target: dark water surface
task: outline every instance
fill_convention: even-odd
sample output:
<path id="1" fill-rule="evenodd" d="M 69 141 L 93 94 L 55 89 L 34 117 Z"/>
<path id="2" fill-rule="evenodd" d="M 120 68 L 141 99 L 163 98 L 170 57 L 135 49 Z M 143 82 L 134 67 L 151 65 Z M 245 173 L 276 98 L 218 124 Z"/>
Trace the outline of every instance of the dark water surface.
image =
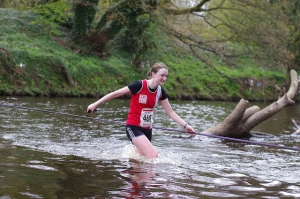
<path id="1" fill-rule="evenodd" d="M 0 198 L 111 198 L 288 198 L 300 198 L 300 157 L 299 152 L 290 150 L 227 141 L 201 136 L 190 139 L 183 133 L 155 129 L 153 133 L 153 143 L 159 154 L 159 158 L 151 161 L 137 156 L 125 134 L 123 123 L 127 115 L 129 101 L 120 99 L 114 100 L 102 105 L 94 115 L 90 116 L 85 113 L 86 107 L 97 99 L 9 97 L 0 97 L 0 103 L 91 117 L 87 118 L 75 117 L 44 112 L 25 110 L 0 106 Z M 172 101 L 173 109 L 198 132 L 202 131 L 219 123 L 233 110 L 237 102 Z M 271 143 L 295 147 L 300 147 L 300 137 L 290 135 L 294 132 L 291 117 L 300 123 L 300 105 L 288 107 L 255 128 L 255 130 L 274 135 L 274 137 L 251 138 L 251 141 Z M 155 126 L 181 130 L 180 126 L 170 120 L 159 105 L 156 113 Z M 262 108 L 269 104 L 254 103 Z"/>

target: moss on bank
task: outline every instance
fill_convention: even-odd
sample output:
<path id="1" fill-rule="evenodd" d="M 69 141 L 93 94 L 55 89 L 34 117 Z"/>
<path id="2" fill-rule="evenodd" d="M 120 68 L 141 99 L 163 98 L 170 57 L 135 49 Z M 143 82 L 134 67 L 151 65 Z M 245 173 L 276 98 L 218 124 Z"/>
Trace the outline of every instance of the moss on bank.
<path id="1" fill-rule="evenodd" d="M 44 32 L 40 26 L 30 23 L 35 20 L 35 15 L 30 12 L 22 12 L 0 8 L 0 95 L 54 96 L 69 97 L 99 97 L 124 86 L 136 80 L 145 78 L 148 68 L 136 67 L 131 66 L 129 55 L 123 51 L 115 51 L 106 59 L 91 55 L 89 56 L 78 54 L 69 44 L 68 40 L 63 37 L 57 38 L 51 37 Z M 169 75 L 168 80 L 164 86 L 170 99 L 218 100 L 231 101 L 236 101 L 242 98 L 254 101 L 272 101 L 278 98 L 278 94 L 273 85 L 288 84 L 288 76 L 285 72 L 262 68 L 253 60 L 240 60 L 240 67 L 232 68 L 221 62 L 215 61 L 215 67 L 220 73 L 207 66 L 187 52 L 179 53 L 162 45 L 162 50 L 154 59 L 167 64 L 169 68 Z M 253 86 L 250 90 L 249 79 L 253 79 Z"/>

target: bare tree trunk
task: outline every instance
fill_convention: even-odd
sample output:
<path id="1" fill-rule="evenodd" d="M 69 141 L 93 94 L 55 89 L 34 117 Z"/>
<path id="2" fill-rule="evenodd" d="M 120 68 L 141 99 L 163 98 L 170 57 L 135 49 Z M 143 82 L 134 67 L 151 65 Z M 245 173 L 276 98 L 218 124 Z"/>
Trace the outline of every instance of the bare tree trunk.
<path id="1" fill-rule="evenodd" d="M 236 138 L 242 138 L 251 137 L 252 135 L 250 131 L 256 126 L 270 117 L 277 113 L 285 107 L 291 105 L 295 103 L 293 100 L 298 88 L 298 78 L 297 73 L 294 69 L 290 71 L 291 79 L 291 84 L 289 89 L 287 93 L 275 102 L 271 104 L 265 108 L 261 110 L 258 106 L 253 106 L 248 109 L 249 103 L 247 100 L 241 99 L 237 106 L 229 116 L 222 122 L 218 125 L 214 127 L 208 129 L 205 131 L 217 135 Z"/>
<path id="2" fill-rule="evenodd" d="M 157 5 L 157 1 L 146 1 L 126 0 L 128 1 L 123 1 L 116 6 L 112 7 L 105 12 L 105 13 L 97 25 L 97 32 L 101 34 L 104 34 L 108 40 L 114 39 L 115 37 L 119 32 L 128 22 L 130 18 L 132 19 L 137 17 L 141 15 L 149 13 L 154 10 L 157 9 L 158 3 Z"/>

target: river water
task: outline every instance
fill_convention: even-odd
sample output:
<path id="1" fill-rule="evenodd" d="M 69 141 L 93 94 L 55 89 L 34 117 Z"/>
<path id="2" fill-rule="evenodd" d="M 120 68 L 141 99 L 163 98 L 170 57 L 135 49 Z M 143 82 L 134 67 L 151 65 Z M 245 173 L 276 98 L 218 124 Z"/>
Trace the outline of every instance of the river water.
<path id="1" fill-rule="evenodd" d="M 20 97 L 0 97 L 0 104 L 33 108 L 60 113 L 72 114 L 77 116 L 65 115 L 0 106 L 0 198 L 112 198 L 290 198 L 300 198 L 300 159 L 299 152 L 275 147 L 261 146 L 229 141 L 197 135 L 192 139 L 188 139 L 188 135 L 180 132 L 158 129 L 154 129 L 152 141 L 158 152 L 159 158 L 155 160 L 142 159 L 133 152 L 133 148 L 126 136 L 123 124 L 127 116 L 129 100 L 125 99 L 116 99 L 104 104 L 91 116 L 85 113 L 86 107 L 97 99 L 83 98 L 42 98 Z M 173 109 L 198 132 L 202 131 L 219 123 L 228 116 L 237 104 L 236 102 L 176 101 L 171 101 Z M 293 130 L 292 117 L 300 123 L 300 105 L 296 104 L 283 110 L 259 125 L 254 130 L 273 135 L 250 139 L 251 141 L 296 147 L 300 147 L 300 136 L 292 136 Z M 157 107 L 154 126 L 178 130 L 182 130 L 180 126 L 169 119 L 160 106 Z M 269 105 L 262 103 L 253 103 L 261 108 Z"/>

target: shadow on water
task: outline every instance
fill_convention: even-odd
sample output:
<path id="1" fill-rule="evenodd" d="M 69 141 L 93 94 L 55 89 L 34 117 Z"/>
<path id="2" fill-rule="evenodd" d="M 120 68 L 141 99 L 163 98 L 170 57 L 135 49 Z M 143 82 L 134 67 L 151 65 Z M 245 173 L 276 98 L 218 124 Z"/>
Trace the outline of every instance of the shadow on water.
<path id="1" fill-rule="evenodd" d="M 56 196 L 59 198 L 97 198 L 110 197 L 116 195 L 111 193 L 116 187 L 120 187 L 124 185 L 124 181 L 118 177 L 120 172 L 118 170 L 126 168 L 126 165 L 123 165 L 124 163 L 117 161 L 111 161 L 107 162 L 103 161 L 93 161 L 85 159 L 79 157 L 71 156 L 65 161 L 60 163 L 56 163 L 57 169 L 65 174 L 64 178 L 59 179 L 58 184 L 60 185 L 58 190 L 56 192 Z M 117 168 L 113 165 L 118 165 Z"/>
<path id="2" fill-rule="evenodd" d="M 154 193 L 157 188 L 163 193 L 157 193 L 157 197 L 164 198 L 169 194 L 163 191 L 165 184 L 164 180 L 161 184 L 156 182 L 155 164 L 152 164 L 139 162 L 135 160 L 111 160 L 103 161 L 86 159 L 81 157 L 73 156 L 57 156 L 49 153 L 32 151 L 27 148 L 16 146 L 10 146 L 7 143 L 6 147 L 2 145 L 0 150 L 2 159 L 0 175 L 0 190 L 1 196 L 8 196 L 12 198 L 109 198 L 113 197 L 136 198 L 146 198 Z"/>

